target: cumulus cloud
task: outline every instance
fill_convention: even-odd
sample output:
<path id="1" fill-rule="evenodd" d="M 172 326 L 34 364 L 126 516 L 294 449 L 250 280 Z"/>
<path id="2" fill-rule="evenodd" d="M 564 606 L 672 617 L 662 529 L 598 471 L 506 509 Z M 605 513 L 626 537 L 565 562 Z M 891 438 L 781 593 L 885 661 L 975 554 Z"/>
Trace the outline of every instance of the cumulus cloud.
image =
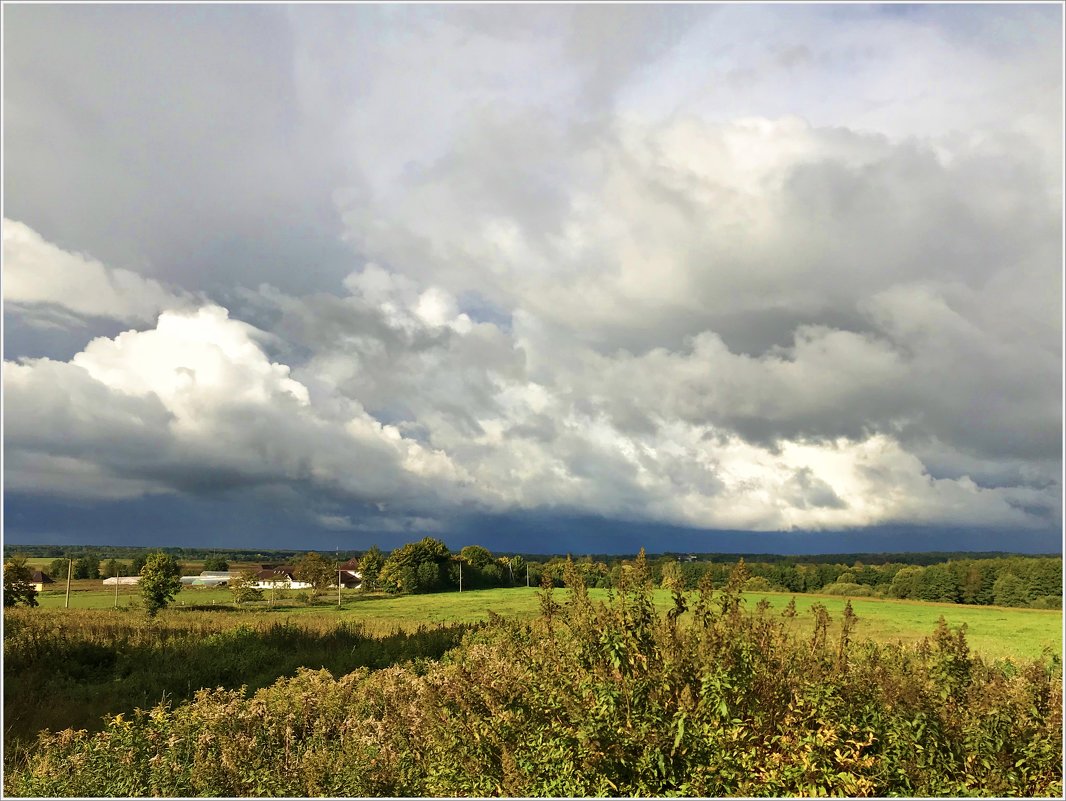
<path id="1" fill-rule="evenodd" d="M 308 389 L 289 375 L 289 367 L 270 362 L 256 341 L 265 335 L 249 325 L 230 319 L 224 308 L 209 306 L 186 312 L 164 311 L 154 329 L 95 339 L 68 363 L 40 359 L 3 363 L 8 420 L 19 421 L 6 432 L 10 469 L 19 474 L 21 464 L 38 465 L 37 455 L 45 453 L 53 460 L 33 470 L 34 484 L 19 483 L 21 489 L 62 495 L 110 497 L 142 491 L 212 493 L 253 486 L 301 486 L 342 495 L 351 501 L 392 502 L 434 492 L 434 482 L 442 475 L 453 484 L 456 472 L 445 455 L 428 450 L 367 415 L 357 402 L 346 402 L 328 418 L 311 406 Z M 95 465 L 94 479 L 87 487 L 77 479 L 87 463 Z"/>
<path id="2" fill-rule="evenodd" d="M 84 317 L 106 318 L 124 322 L 143 323 L 152 322 L 161 310 L 187 304 L 189 295 L 169 289 L 158 282 L 127 270 L 109 267 L 85 254 L 68 252 L 46 241 L 35 231 L 23 223 L 4 218 L 2 228 L 4 273 L 3 294 L 6 305 L 35 325 L 60 325 L 79 324 Z"/>
<path id="3" fill-rule="evenodd" d="M 258 488 L 305 508 L 310 521 L 330 531 L 446 529 L 449 514 L 548 510 L 708 528 L 813 529 L 900 523 L 1047 527 L 1061 523 L 1061 43 L 1048 33 L 1049 10 L 816 8 L 738 7 L 706 9 L 543 8 L 505 14 L 492 8 L 290 9 L 254 17 L 269 32 L 284 27 L 287 73 L 276 81 L 292 98 L 292 117 L 274 127 L 275 104 L 252 104 L 267 135 L 225 170 L 233 178 L 270 162 L 262 180 L 289 210 L 297 197 L 333 198 L 329 216 L 350 251 L 339 263 L 310 241 L 283 269 L 250 265 L 246 247 L 215 249 L 219 269 L 164 267 L 161 274 L 212 301 L 51 245 L 22 223 L 4 221 L 5 298 L 16 315 L 109 317 L 139 328 L 93 339 L 69 360 L 17 359 L 5 362 L 9 457 L 17 488 L 115 499 L 159 492 L 201 495 Z M 216 210 L 227 225 L 203 237 L 253 239 L 245 218 L 272 219 L 249 183 L 220 194 L 240 208 Z M 181 82 L 173 90 L 194 118 L 245 84 L 230 75 L 209 103 Z M 188 215 L 164 237 L 155 218 L 137 252 L 155 252 L 194 228 Z M 153 111 L 150 140 L 169 143 L 165 116 Z M 126 109 L 124 99 L 89 97 L 99 110 Z M 75 41 L 96 40 L 79 15 Z M 309 225 L 306 213 L 291 211 L 294 232 Z M 204 164 L 230 164 L 213 145 Z M 14 97 L 40 112 L 22 86 Z M 153 16 L 137 23 L 159 35 Z"/>

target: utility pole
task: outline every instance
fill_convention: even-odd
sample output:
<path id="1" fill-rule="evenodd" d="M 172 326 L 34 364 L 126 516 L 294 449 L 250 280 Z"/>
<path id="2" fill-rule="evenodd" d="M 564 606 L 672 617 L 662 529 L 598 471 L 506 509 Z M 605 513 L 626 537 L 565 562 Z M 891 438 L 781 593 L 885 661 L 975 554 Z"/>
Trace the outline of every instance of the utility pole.
<path id="1" fill-rule="evenodd" d="M 119 583 L 120 583 L 121 569 L 119 568 L 115 577 L 115 596 L 114 605 L 117 610 L 118 607 Z"/>
<path id="2" fill-rule="evenodd" d="M 342 570 L 338 569 L 338 608 L 341 609 L 341 571 Z"/>
<path id="3" fill-rule="evenodd" d="M 529 570 L 528 562 L 526 565 L 526 579 L 527 589 L 530 585 Z"/>
<path id="4" fill-rule="evenodd" d="M 459 563 L 459 592 L 462 593 L 462 561 L 460 558 Z"/>
<path id="5" fill-rule="evenodd" d="M 68 573 L 66 589 L 65 608 L 69 608 L 70 588 L 71 579 L 72 573 L 72 568 L 73 560 L 68 558 Z"/>

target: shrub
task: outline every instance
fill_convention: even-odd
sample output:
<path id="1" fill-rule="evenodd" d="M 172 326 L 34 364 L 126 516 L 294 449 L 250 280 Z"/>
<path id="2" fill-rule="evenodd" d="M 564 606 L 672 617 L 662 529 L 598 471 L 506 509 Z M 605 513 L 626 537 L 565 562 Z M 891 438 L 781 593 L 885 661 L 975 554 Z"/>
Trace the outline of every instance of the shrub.
<path id="1" fill-rule="evenodd" d="M 881 593 L 872 587 L 855 583 L 849 583 L 837 582 L 825 586 L 818 591 L 823 594 L 853 597 L 881 597 Z"/>

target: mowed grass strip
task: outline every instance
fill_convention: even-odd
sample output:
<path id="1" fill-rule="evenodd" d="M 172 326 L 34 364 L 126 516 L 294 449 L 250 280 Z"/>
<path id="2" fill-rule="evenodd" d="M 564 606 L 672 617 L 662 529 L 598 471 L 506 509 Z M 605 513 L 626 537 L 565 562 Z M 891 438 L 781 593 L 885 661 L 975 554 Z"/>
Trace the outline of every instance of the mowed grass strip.
<path id="1" fill-rule="evenodd" d="M 532 617 L 539 613 L 540 606 L 536 588 L 521 587 L 405 596 L 391 596 L 344 590 L 340 609 L 329 593 L 314 605 L 302 604 L 291 597 L 278 600 L 272 609 L 263 602 L 235 612 L 228 589 L 186 588 L 179 593 L 174 607 L 163 614 L 174 615 L 214 607 L 236 625 L 248 618 L 284 616 L 298 619 L 317 618 L 340 621 L 364 621 L 378 630 L 412 630 L 421 625 L 486 620 L 490 611 L 503 616 Z M 1061 658 L 1063 650 L 1062 610 L 1038 610 L 882 599 L 860 598 L 850 600 L 858 621 L 854 637 L 877 641 L 913 643 L 931 635 L 942 615 L 951 626 L 966 625 L 970 648 L 988 658 L 1037 659 L 1047 649 Z M 837 624 L 848 598 L 813 594 L 749 593 L 744 596 L 750 611 L 764 597 L 771 605 L 770 611 L 778 615 L 793 597 L 796 602 L 795 630 L 800 634 L 812 626 L 811 604 L 822 603 Z M 72 609 L 103 609 L 115 606 L 114 590 L 100 589 L 96 581 L 94 590 L 85 584 L 70 595 Z M 41 607 L 63 607 L 64 591 L 53 589 L 40 595 Z M 119 608 L 140 604 L 139 593 L 133 587 L 120 587 Z M 666 609 L 673 605 L 669 591 L 656 589 L 653 594 L 657 608 Z M 592 599 L 607 602 L 609 590 L 590 589 Z M 565 602 L 569 593 L 564 589 L 555 590 L 556 601 Z M 693 593 L 688 593 L 690 608 L 696 599 Z"/>

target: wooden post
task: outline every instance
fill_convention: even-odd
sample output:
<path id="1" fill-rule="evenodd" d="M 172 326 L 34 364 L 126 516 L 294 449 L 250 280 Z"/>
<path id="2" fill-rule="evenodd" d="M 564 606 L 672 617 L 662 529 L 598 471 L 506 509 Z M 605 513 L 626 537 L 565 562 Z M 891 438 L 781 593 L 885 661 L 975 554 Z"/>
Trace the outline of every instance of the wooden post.
<path id="1" fill-rule="evenodd" d="M 460 558 L 459 563 L 459 592 L 462 593 L 462 562 Z"/>
<path id="2" fill-rule="evenodd" d="M 115 577 L 115 600 L 114 605 L 117 610 L 118 607 L 119 579 L 121 575 L 121 569 L 118 569 L 117 574 Z"/>
<path id="3" fill-rule="evenodd" d="M 338 569 L 338 608 L 341 608 L 341 571 L 342 570 Z"/>
<path id="4" fill-rule="evenodd" d="M 527 567 L 526 572 L 526 577 L 527 589 L 530 585 L 529 574 L 529 571 L 528 562 L 526 566 Z"/>
<path id="5" fill-rule="evenodd" d="M 72 568 L 73 560 L 68 558 L 68 574 L 66 588 L 65 608 L 69 608 L 70 588 L 71 579 L 72 573 Z"/>

